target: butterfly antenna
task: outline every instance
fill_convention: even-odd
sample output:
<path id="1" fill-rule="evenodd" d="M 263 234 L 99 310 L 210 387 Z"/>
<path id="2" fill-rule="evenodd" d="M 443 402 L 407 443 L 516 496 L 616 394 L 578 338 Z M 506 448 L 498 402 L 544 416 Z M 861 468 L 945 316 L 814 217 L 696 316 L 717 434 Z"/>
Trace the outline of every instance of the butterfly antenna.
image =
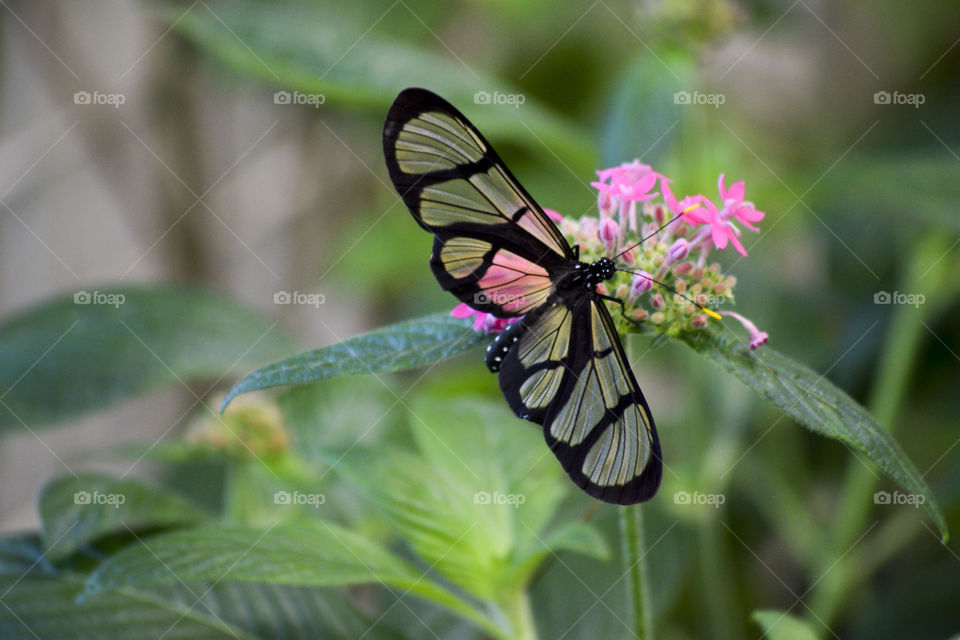
<path id="1" fill-rule="evenodd" d="M 627 269 L 617 268 L 617 270 L 635 275 L 644 278 L 657 285 L 683 298 L 698 308 L 709 316 L 718 320 L 722 320 L 721 316 L 716 312 L 701 305 L 676 289 L 651 277 L 644 273 L 632 271 Z"/>
<path id="2" fill-rule="evenodd" d="M 643 244 L 645 241 L 654 236 L 685 214 L 700 206 L 700 203 L 695 203 L 678 214 L 639 241 L 631 245 L 612 258 L 615 259 L 630 251 L 634 248 Z"/>

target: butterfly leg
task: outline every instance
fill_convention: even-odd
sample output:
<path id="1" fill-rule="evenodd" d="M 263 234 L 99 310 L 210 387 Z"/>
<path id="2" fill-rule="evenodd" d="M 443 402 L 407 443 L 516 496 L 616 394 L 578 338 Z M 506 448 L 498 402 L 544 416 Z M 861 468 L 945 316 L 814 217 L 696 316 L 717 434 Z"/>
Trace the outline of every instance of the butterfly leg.
<path id="1" fill-rule="evenodd" d="M 637 327 L 642 327 L 644 324 L 626 315 L 624 302 L 620 299 L 616 297 L 597 293 L 598 297 L 604 300 L 617 303 L 620 307 L 620 312 L 623 318 L 632 324 Z"/>

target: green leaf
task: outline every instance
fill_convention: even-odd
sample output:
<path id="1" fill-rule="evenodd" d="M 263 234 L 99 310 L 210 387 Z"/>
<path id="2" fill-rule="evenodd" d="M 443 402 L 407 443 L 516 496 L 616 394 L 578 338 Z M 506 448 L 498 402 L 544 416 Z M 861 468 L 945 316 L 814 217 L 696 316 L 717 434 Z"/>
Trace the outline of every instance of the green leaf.
<path id="1" fill-rule="evenodd" d="M 196 290 L 168 287 L 124 287 L 92 289 L 84 293 L 115 304 L 76 304 L 72 293 L 6 319 L 0 326 L 0 429 L 23 426 L 31 428 L 65 419 L 112 404 L 124 398 L 167 384 L 222 377 L 234 367 L 250 367 L 293 352 L 293 345 L 269 321 L 218 296 Z"/>
<path id="2" fill-rule="evenodd" d="M 583 550 L 588 537 L 595 545 L 594 552 L 605 548 L 595 531 L 584 531 L 585 526 L 551 532 L 548 527 L 569 487 L 562 470 L 546 448 L 540 430 L 516 419 L 506 408 L 471 399 L 448 400 L 428 395 L 412 404 L 410 424 L 419 453 L 395 450 L 350 453 L 334 468 L 358 487 L 373 507 L 379 509 L 394 530 L 426 561 L 447 579 L 479 598 L 493 602 L 523 586 L 550 550 Z"/>
<path id="3" fill-rule="evenodd" d="M 335 586 L 368 583 L 381 584 L 427 599 L 446 607 L 499 636 L 500 630 L 485 615 L 376 543 L 342 527 L 321 521 L 316 525 L 280 525 L 264 531 L 244 526 L 209 526 L 163 534 L 149 538 L 142 544 L 134 544 L 107 559 L 88 579 L 85 591 L 86 599 L 118 588 L 201 581 L 235 581 L 307 586 Z"/>
<path id="4" fill-rule="evenodd" d="M 680 339 L 702 355 L 710 359 L 793 418 L 813 431 L 846 444 L 853 449 L 854 455 L 862 455 L 908 491 L 924 497 L 924 506 L 938 527 L 944 542 L 948 537 L 947 526 L 933 493 L 916 468 L 889 433 L 859 404 L 821 375 L 768 347 L 752 351 L 730 331 L 721 334 L 707 331 L 683 334 Z"/>
<path id="5" fill-rule="evenodd" d="M 433 38 L 429 26 L 402 3 L 385 12 L 378 7 L 372 15 L 356 3 L 324 4 L 243 2 L 235 1 L 185 11 L 180 4 L 164 3 L 162 14 L 177 30 L 229 68 L 267 83 L 271 93 L 282 88 L 324 96 L 322 108 L 359 108 L 375 111 L 382 118 L 394 97 L 407 86 L 441 87 L 445 98 L 472 116 L 473 111 L 488 136 L 518 141 L 537 153 L 550 149 L 585 176 L 595 169 L 594 143 L 584 129 L 559 116 L 505 80 L 482 73 L 484 64 L 467 63 L 423 47 L 421 38 Z M 522 104 L 474 103 L 477 91 L 523 95 Z M 394 36 L 401 33 L 411 34 L 409 43 Z"/>
<path id="6" fill-rule="evenodd" d="M 84 600 L 79 599 L 86 575 L 53 569 L 47 562 L 39 538 L 25 536 L 0 540 L 0 592 L 5 606 L 0 608 L 0 638 L 34 640 L 38 637 L 64 640 L 96 638 L 133 639 L 152 637 L 205 640 L 209 638 L 228 638 L 249 640 L 281 638 L 310 639 L 319 637 L 355 639 L 371 628 L 370 620 L 359 613 L 342 590 L 226 581 L 216 584 L 174 584 L 139 589 L 125 588 Z M 379 638 L 384 635 L 375 629 L 366 637 Z"/>
<path id="7" fill-rule="evenodd" d="M 311 383 L 335 376 L 368 374 L 402 370 L 430 364 L 487 343 L 492 339 L 480 332 L 473 331 L 470 320 L 453 318 L 446 311 L 377 330 L 330 346 L 296 355 L 258 369 L 241 380 L 227 394 L 220 409 L 225 409 L 232 399 L 243 393 L 284 385 Z"/>
<path id="8" fill-rule="evenodd" d="M 797 617 L 777 610 L 757 610 L 751 616 L 752 620 L 758 624 L 764 631 L 764 635 L 773 640 L 817 640 L 818 636 L 804 621 Z"/>
<path id="9" fill-rule="evenodd" d="M 63 476 L 47 484 L 40 495 L 39 510 L 43 528 L 43 541 L 50 549 L 47 556 L 54 560 L 68 555 L 104 534 L 117 531 L 124 533 L 129 529 L 135 530 L 147 527 L 169 527 L 197 522 L 206 517 L 201 511 L 178 497 L 132 480 L 119 479 L 95 474 L 82 474 L 78 476 Z"/>

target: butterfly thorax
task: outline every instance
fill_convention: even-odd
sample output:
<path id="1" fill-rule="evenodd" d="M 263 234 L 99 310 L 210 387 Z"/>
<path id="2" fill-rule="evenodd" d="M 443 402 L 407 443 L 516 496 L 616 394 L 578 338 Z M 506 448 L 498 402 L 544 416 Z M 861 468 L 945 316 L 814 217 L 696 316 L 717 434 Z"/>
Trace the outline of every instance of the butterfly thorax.
<path id="1" fill-rule="evenodd" d="M 565 282 L 559 283 L 561 289 L 595 291 L 598 284 L 613 277 L 616 272 L 615 263 L 609 258 L 603 257 L 591 263 L 577 262 L 572 271 Z"/>

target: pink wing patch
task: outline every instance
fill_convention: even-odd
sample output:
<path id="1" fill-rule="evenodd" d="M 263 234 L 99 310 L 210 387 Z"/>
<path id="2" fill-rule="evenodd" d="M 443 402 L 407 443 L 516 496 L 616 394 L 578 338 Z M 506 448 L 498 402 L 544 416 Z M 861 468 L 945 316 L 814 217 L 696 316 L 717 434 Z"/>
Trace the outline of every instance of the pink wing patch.
<path id="1" fill-rule="evenodd" d="M 501 250 L 495 254 L 493 262 L 476 284 L 492 303 L 511 313 L 524 313 L 542 304 L 549 296 L 552 290 L 552 284 L 546 269 L 509 251 Z"/>

